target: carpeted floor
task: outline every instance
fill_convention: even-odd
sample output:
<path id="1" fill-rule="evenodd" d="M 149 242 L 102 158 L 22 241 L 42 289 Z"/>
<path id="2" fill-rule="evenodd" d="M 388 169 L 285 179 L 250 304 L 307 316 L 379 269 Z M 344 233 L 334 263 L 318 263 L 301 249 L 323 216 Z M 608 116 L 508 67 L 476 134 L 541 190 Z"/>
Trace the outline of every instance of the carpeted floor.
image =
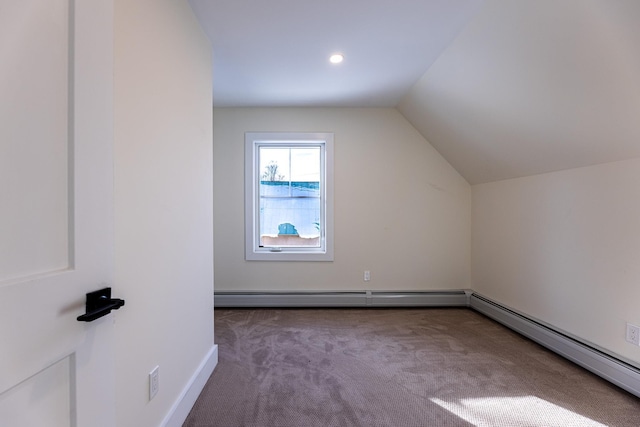
<path id="1" fill-rule="evenodd" d="M 219 363 L 183 427 L 313 427 L 352 426 L 375 427 L 461 426 L 576 426 L 640 426 L 640 400 L 579 367 L 469 309 L 249 309 L 231 310 L 215 309 L 216 342 L 219 346 Z"/>

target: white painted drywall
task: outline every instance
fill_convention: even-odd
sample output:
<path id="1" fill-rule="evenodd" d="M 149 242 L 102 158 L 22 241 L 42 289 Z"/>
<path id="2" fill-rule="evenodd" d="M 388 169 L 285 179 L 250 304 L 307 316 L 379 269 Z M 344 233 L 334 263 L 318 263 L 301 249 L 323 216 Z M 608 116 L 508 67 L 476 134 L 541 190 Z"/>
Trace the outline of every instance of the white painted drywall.
<path id="1" fill-rule="evenodd" d="M 126 305 L 118 313 L 116 328 L 116 349 L 117 425 L 148 427 L 160 425 L 213 345 L 212 123 L 211 49 L 187 2 L 179 0 L 115 0 L 115 279 L 120 298 L 126 299 Z M 148 402 L 148 374 L 156 365 L 160 366 L 160 389 L 154 400 Z"/>
<path id="2" fill-rule="evenodd" d="M 398 109 L 472 185 L 476 184 L 621 160 L 640 156 L 640 56 L 637 49 L 640 43 L 640 1 L 622 1 L 546 0 L 524 1 L 485 0 L 477 14 L 399 103 Z"/>
<path id="3" fill-rule="evenodd" d="M 391 108 L 214 108 L 214 210 L 216 291 L 339 291 L 362 290 L 426 290 L 467 288 L 470 282 L 470 186 L 396 110 Z M 335 226 L 334 262 L 264 262 L 244 261 L 244 134 L 248 131 L 334 132 Z M 371 271 L 371 281 L 363 282 L 363 270 Z"/>
<path id="4" fill-rule="evenodd" d="M 625 321 L 640 325 L 640 202 L 640 159 L 635 159 L 473 186 L 472 259 L 473 290 L 632 361 L 640 362 L 640 348 L 625 342 Z"/>

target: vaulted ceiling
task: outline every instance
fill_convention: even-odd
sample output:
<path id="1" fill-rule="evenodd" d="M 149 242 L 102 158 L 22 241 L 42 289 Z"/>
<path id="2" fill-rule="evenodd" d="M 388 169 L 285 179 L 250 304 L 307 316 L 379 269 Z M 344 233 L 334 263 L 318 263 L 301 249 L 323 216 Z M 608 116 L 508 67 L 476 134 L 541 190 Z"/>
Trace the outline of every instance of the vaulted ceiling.
<path id="1" fill-rule="evenodd" d="M 325 0 L 321 3 L 308 0 L 189 0 L 214 47 L 214 101 L 216 106 L 394 106 L 470 183 L 474 184 L 620 160 L 640 156 L 640 0 Z M 336 66 L 327 62 L 329 54 L 343 52 L 346 61 Z"/>

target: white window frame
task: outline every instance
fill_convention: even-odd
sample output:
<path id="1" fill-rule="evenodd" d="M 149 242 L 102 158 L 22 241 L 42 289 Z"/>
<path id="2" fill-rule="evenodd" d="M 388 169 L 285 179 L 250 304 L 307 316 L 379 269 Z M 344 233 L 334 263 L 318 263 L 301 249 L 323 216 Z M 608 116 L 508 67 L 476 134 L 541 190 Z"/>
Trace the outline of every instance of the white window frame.
<path id="1" fill-rule="evenodd" d="M 279 132 L 245 132 L 245 259 L 249 261 L 333 261 L 333 133 L 301 133 Z M 321 146 L 321 175 L 320 179 L 321 203 L 321 222 L 325 222 L 320 228 L 320 247 L 284 247 L 280 248 L 266 247 L 260 247 L 259 224 L 260 195 L 259 190 L 261 171 L 259 169 L 258 148 L 265 145 L 284 146 L 302 146 L 306 145 Z"/>

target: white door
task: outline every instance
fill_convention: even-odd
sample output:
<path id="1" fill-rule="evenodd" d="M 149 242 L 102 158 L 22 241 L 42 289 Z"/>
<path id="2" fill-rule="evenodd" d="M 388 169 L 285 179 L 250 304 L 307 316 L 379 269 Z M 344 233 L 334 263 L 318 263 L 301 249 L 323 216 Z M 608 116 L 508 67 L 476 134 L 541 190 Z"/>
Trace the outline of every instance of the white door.
<path id="1" fill-rule="evenodd" d="M 85 293 L 112 285 L 112 216 L 113 0 L 0 0 L 0 427 L 111 426 L 115 425 L 112 345 L 114 314 L 108 315 L 88 324 L 75 319 L 84 312 Z"/>

